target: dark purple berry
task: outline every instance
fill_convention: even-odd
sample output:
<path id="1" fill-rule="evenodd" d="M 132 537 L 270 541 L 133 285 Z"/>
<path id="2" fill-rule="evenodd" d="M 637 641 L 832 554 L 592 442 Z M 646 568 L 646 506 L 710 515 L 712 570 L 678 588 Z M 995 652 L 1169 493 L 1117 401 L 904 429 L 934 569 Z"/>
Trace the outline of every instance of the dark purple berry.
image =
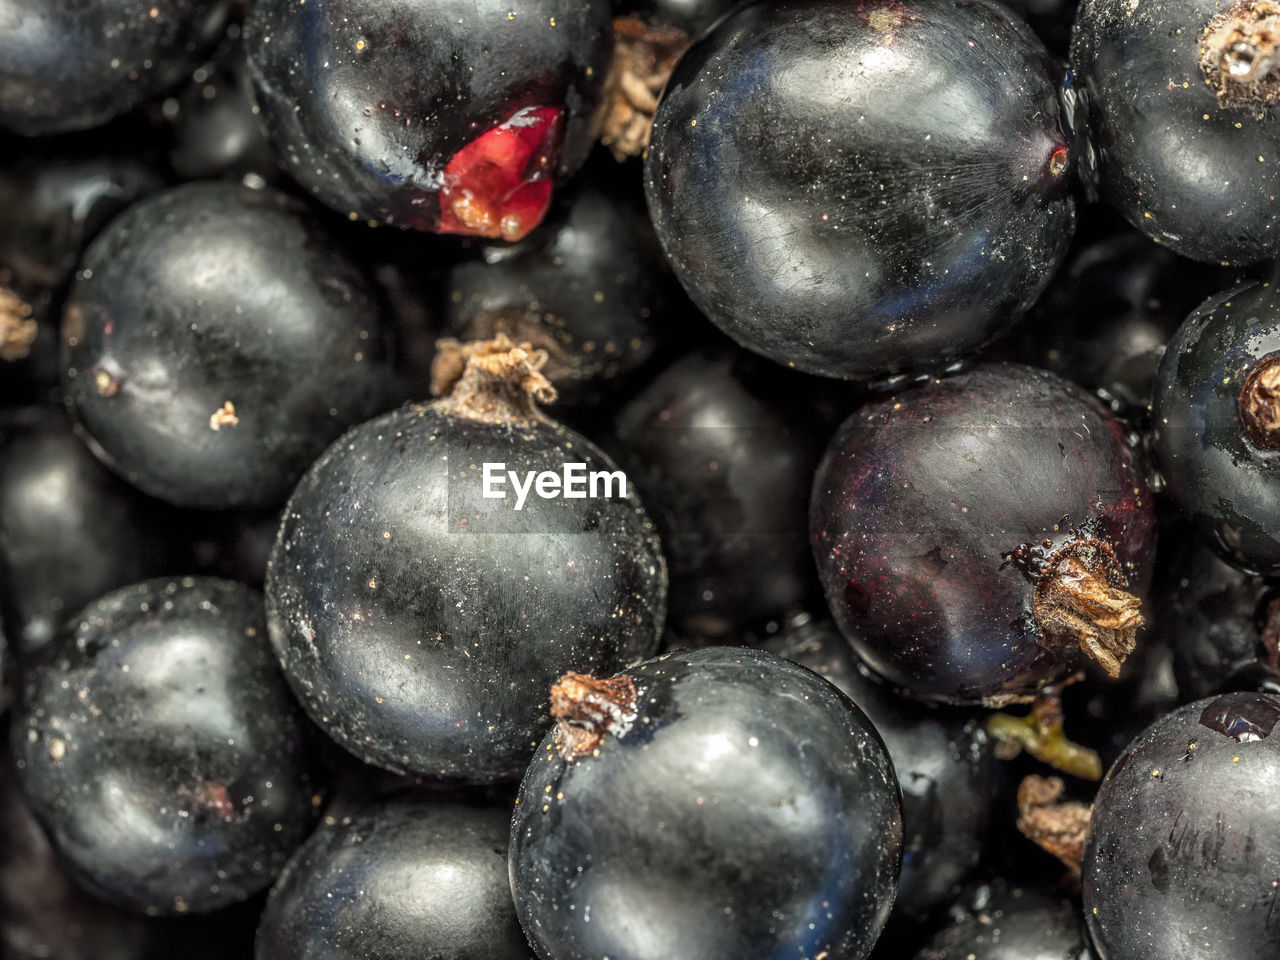
<path id="1" fill-rule="evenodd" d="M 836 623 L 866 663 L 892 683 L 923 699 L 994 706 L 1032 696 L 1043 684 L 1063 678 L 1093 657 L 1114 677 L 1133 646 L 1143 619 L 1136 590 L 1147 580 L 1155 533 L 1152 498 L 1119 423 L 1079 387 L 1046 372 L 1011 364 L 985 366 L 866 405 L 847 420 L 831 443 L 815 478 L 810 507 L 810 529 L 818 567 Z"/>

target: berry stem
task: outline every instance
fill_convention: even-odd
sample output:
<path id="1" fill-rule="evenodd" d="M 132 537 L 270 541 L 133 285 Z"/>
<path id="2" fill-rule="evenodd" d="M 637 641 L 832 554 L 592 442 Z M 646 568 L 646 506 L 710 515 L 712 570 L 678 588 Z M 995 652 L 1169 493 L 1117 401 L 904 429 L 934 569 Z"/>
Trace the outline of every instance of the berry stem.
<path id="1" fill-rule="evenodd" d="M 555 741 L 560 757 L 569 762 L 593 752 L 603 743 L 606 733 L 620 738 L 629 730 L 636 717 L 636 689 L 633 679 L 626 675 L 602 679 L 569 671 L 550 690 L 551 715 L 556 718 Z"/>
<path id="2" fill-rule="evenodd" d="M 541 371 L 547 360 L 547 351 L 534 349 L 529 343 L 515 344 L 502 332 L 491 339 L 464 343 L 450 337 L 437 342 L 437 353 L 432 366 L 432 393 L 442 398 L 436 403 L 448 414 L 491 423 L 536 423 L 543 417 L 537 405 L 554 402 L 557 392 Z"/>
<path id="3" fill-rule="evenodd" d="M 988 733 L 998 742 L 997 753 L 1002 759 L 1011 759 L 1024 750 L 1032 756 L 1059 771 L 1093 781 L 1100 780 L 1102 773 L 1101 760 L 1096 751 L 1073 742 L 1065 734 L 1060 689 L 1046 686 L 1037 696 L 1028 714 L 1024 718 L 1002 713 L 992 715 L 987 722 Z"/>

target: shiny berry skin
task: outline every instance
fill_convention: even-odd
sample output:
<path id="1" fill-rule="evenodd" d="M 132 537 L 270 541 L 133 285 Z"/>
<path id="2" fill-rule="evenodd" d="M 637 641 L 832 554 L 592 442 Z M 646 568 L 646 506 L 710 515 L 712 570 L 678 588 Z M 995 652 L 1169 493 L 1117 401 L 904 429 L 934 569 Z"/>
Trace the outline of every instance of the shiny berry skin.
<path id="1" fill-rule="evenodd" d="M 1258 693 L 1231 693 L 1181 706 L 1141 733 L 1110 769 L 1094 804 L 1082 870 L 1084 914 L 1101 960 L 1254 960 L 1275 955 L 1280 938 L 1275 919 L 1276 881 L 1280 874 L 1280 837 L 1275 828 L 1275 798 L 1280 789 L 1280 739 L 1270 739 L 1280 715 L 1280 697 Z"/>
<path id="2" fill-rule="evenodd" d="M 891 683 L 922 699 L 993 706 L 1034 694 L 1038 687 L 1074 671 L 1092 655 L 1115 677 L 1142 621 L 1138 597 L 1153 556 L 1155 529 L 1152 498 L 1120 425 L 1080 388 L 1049 373 L 1013 364 L 990 364 L 863 406 L 839 429 L 818 469 L 810 502 L 810 531 L 820 576 L 836 623 L 861 657 Z"/>
<path id="3" fill-rule="evenodd" d="M 450 267 L 445 277 L 444 320 L 449 331 L 460 339 L 486 339 L 501 331 L 517 342 L 528 342 L 549 352 L 544 372 L 558 391 L 557 416 L 567 408 L 591 412 L 624 391 L 678 329 L 677 309 L 688 307 L 653 234 L 637 185 L 618 183 L 616 170 L 609 181 L 598 175 L 593 182 L 576 181 L 562 211 L 553 211 L 543 227 L 518 244 L 486 243 L 474 255 Z"/>
<path id="4" fill-rule="evenodd" d="M 654 529 L 636 495 L 574 499 L 541 499 L 532 493 L 519 511 L 508 482 L 506 500 L 483 498 L 482 463 L 500 463 L 524 477 L 527 472 L 560 471 L 566 461 L 586 462 L 588 471 L 616 469 L 589 440 L 542 415 L 522 397 L 485 396 L 481 404 L 458 403 L 459 387 L 432 405 L 409 405 L 355 427 L 333 444 L 303 477 L 288 504 L 268 568 L 266 591 L 270 636 L 291 685 L 313 719 L 346 750 L 377 766 L 479 783 L 518 779 L 547 724 L 546 697 L 551 683 L 566 670 L 613 672 L 656 651 L 665 614 L 666 570 Z M 525 357 L 524 350 L 513 349 L 502 357 Z"/>
<path id="5" fill-rule="evenodd" d="M 84 605 L 106 592 L 172 570 L 176 561 L 175 512 L 138 492 L 106 469 L 75 434 L 63 410 L 56 407 L 30 409 L 0 428 L 0 611 L 15 656 L 22 660 L 49 643 L 66 620 L 76 615 Z"/>
<path id="6" fill-rule="evenodd" d="M 1032 889 L 1013 888 L 996 890 L 982 895 L 982 905 L 938 933 L 917 956 L 915 960 L 1093 960 L 1087 947 L 1077 904 L 1068 899 Z"/>
<path id="7" fill-rule="evenodd" d="M 95 128 L 176 84 L 216 40 L 232 4 L 229 0 L 91 0 L 8 0 L 0 16 L 0 126 L 30 136 Z"/>
<path id="8" fill-rule="evenodd" d="M 264 0 L 252 5 L 246 25 L 246 45 L 258 103 L 277 154 L 292 176 L 318 199 L 349 217 L 432 231 L 518 241 L 538 225 L 549 207 L 553 188 L 580 167 L 591 145 L 593 113 L 599 102 L 612 41 L 607 0 L 487 0 L 418 0 L 392 5 L 346 0 Z"/>
<path id="9" fill-rule="evenodd" d="M 65 864 L 89 891 L 121 907 L 154 916 L 206 912 L 241 901 L 268 886 L 310 829 L 315 794 L 304 754 L 305 725 L 270 652 L 259 594 L 240 585 L 210 578 L 148 581 L 113 592 L 88 606 L 24 676 L 22 698 L 13 718 L 12 742 L 24 794 Z"/>
<path id="10" fill-rule="evenodd" d="M 1280 13 L 1273 0 L 1164 0 L 1134 4 L 1131 0 L 1084 0 L 1077 14 L 1070 53 L 1076 81 L 1086 98 L 1091 146 L 1087 166 L 1096 167 L 1101 194 L 1137 228 L 1181 255 L 1208 262 L 1248 263 L 1276 256 L 1280 249 L 1280 120 L 1276 108 L 1280 100 L 1274 48 L 1267 53 L 1249 43 L 1232 52 L 1231 27 Z M 1239 82 L 1223 80 L 1245 65 L 1246 47 L 1257 69 Z"/>
<path id="11" fill-rule="evenodd" d="M 506 854 L 511 819 L 505 807 L 480 808 L 418 799 L 406 795 L 329 817 L 287 865 L 273 890 L 259 926 L 256 949 L 258 960 L 419 960 L 438 956 L 455 960 L 518 960 L 532 956 L 517 920 L 511 895 Z"/>
<path id="12" fill-rule="evenodd" d="M 685 54 L 669 81 L 655 120 L 644 172 L 651 217 L 678 276 L 700 311 L 743 346 L 805 372 L 865 380 L 936 365 L 986 344 L 1031 306 L 1066 253 L 1074 228 L 1073 147 L 1058 101 L 1055 64 L 1029 28 L 997 2 L 943 0 L 864 3 L 859 0 L 795 0 L 742 7 L 717 25 Z"/>
<path id="13" fill-rule="evenodd" d="M 864 714 L 833 686 L 802 667 L 762 651 L 719 647 L 675 653 L 642 664 L 609 682 L 633 688 L 618 720 L 584 730 L 599 745 L 568 761 L 559 752 L 566 722 L 543 741 L 522 782 L 512 825 L 510 869 L 519 918 L 541 960 L 701 960 L 712 957 L 757 958 L 828 956 L 864 960 L 889 914 L 900 863 L 902 832 L 897 783 L 882 741 Z"/>
<path id="14" fill-rule="evenodd" d="M 835 685 L 863 710 L 883 739 L 901 787 L 904 843 L 903 863 L 890 923 L 920 924 L 954 899 L 962 882 L 977 867 L 989 836 L 1004 782 L 1003 766 L 995 757 L 993 745 L 974 712 L 925 706 L 898 696 L 859 662 L 847 643 L 830 622 L 803 621 L 788 628 L 781 636 L 766 643 L 764 648 L 816 672 Z"/>
<path id="15" fill-rule="evenodd" d="M 1247 571 L 1273 575 L 1280 573 L 1280 424 L 1280 398 L 1272 389 L 1280 380 L 1280 301 L 1274 282 L 1244 282 L 1210 298 L 1188 317 L 1170 341 L 1157 374 L 1153 405 L 1154 447 L 1167 488 L 1202 538 L 1225 560 Z"/>
<path id="16" fill-rule="evenodd" d="M 730 643 L 743 630 L 796 609 L 817 595 L 816 577 L 805 531 L 808 487 L 822 449 L 814 434 L 793 427 L 804 414 L 769 388 L 769 379 L 745 376 L 751 365 L 732 353 L 688 355 L 665 370 L 618 411 L 611 446 L 656 519 L 670 570 L 669 623 L 680 639 Z"/>
<path id="17" fill-rule="evenodd" d="M 65 309 L 63 323 L 63 382 L 69 405 L 105 463 L 145 492 L 180 506 L 211 508 L 272 506 L 282 503 L 300 474 L 338 433 L 383 408 L 387 380 L 377 307 L 364 277 L 299 201 L 274 191 L 258 191 L 232 184 L 198 183 L 181 186 L 128 209 L 89 246 Z"/>

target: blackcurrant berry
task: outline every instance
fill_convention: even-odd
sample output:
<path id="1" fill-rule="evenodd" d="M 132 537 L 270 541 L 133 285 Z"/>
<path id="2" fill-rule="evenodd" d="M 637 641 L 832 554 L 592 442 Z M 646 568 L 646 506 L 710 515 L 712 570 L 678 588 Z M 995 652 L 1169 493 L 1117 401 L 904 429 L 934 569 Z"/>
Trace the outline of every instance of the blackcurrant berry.
<path id="1" fill-rule="evenodd" d="M 1280 116 L 1280 6 L 1272 0 L 1163 0 L 1151 3 L 1128 0 L 1084 0 L 1077 14 L 1071 49 L 1072 66 L 1089 108 L 1090 166 L 1096 166 L 1101 193 L 1138 229 L 1182 255 L 1209 262 L 1251 262 L 1275 256 L 1280 247 L 1277 195 L 1280 190 Z"/>
<path id="2" fill-rule="evenodd" d="M 1143 621 L 1139 598 L 1128 590 L 1147 581 L 1155 533 L 1152 497 L 1119 424 L 1085 391 L 1047 372 L 1011 364 L 983 366 L 864 406 L 839 429 L 817 471 L 810 503 L 811 537 L 827 598 L 837 624 L 862 658 L 891 683 L 923 699 L 994 706 L 1034 694 L 1038 687 L 1069 674 L 1091 657 L 1116 677 Z"/>
<path id="3" fill-rule="evenodd" d="M 517 920 L 509 883 L 506 852 L 511 820 L 506 808 L 473 808 L 404 796 L 325 819 L 324 824 L 293 857 L 272 892 L 258 930 L 256 956 L 261 960 L 421 960 L 437 956 L 451 960 L 518 960 L 532 955 Z"/>
<path id="4" fill-rule="evenodd" d="M 1205 960 L 1250 960 L 1275 954 L 1277 936 L 1273 910 L 1280 873 L 1280 837 L 1274 826 L 1274 799 L 1280 789 L 1280 740 L 1269 739 L 1280 716 L 1280 698 L 1259 693 L 1229 693 L 1180 707 L 1148 728 L 1111 767 L 1094 803 L 1082 871 L 1085 918 L 1100 955 L 1108 960 Z"/>
<path id="5" fill-rule="evenodd" d="M 598 105 L 612 41 L 607 0 L 420 0 L 391 6 L 354 0 L 262 0 L 251 7 L 245 30 L 250 67 L 267 131 L 285 167 L 310 193 L 346 216 L 426 230 L 518 241 L 539 224 L 549 207 L 554 186 L 580 167 L 591 145 L 593 114 Z"/>
<path id="6" fill-rule="evenodd" d="M 288 505 L 267 572 L 268 617 L 272 640 L 294 690 L 316 722 L 351 753 L 383 767 L 482 782 L 517 779 L 547 724 L 545 693 L 557 676 L 571 669 L 611 673 L 655 651 L 665 613 L 666 571 L 654 530 L 633 490 L 598 486 L 585 497 L 544 499 L 530 487 L 535 473 L 561 473 L 567 463 L 581 463 L 588 474 L 616 469 L 591 442 L 540 414 L 532 398 L 555 396 L 538 369 L 546 357 L 499 339 L 462 348 L 446 342 L 438 361 L 440 400 L 431 405 L 409 406 L 360 425 L 335 442 L 302 479 Z M 488 480 L 485 464 L 496 465 L 503 487 Z M 516 473 L 528 496 L 516 494 L 507 472 Z"/>
<path id="7" fill-rule="evenodd" d="M 1250 572 L 1280 574 L 1280 419 L 1280 301 L 1275 283 L 1278 273 L 1271 281 L 1242 283 L 1208 299 L 1188 317 L 1170 341 L 1158 372 L 1153 404 L 1154 447 L 1167 488 L 1200 535 L 1226 560 Z"/>
<path id="8" fill-rule="evenodd" d="M 512 825 L 510 870 L 519 918 L 541 960 L 690 960 L 828 956 L 864 960 L 888 916 L 901 859 L 902 826 L 896 778 L 882 742 L 867 718 L 835 687 L 794 663 L 761 651 L 720 647 L 670 654 L 608 679 L 569 673 L 552 689 L 552 710 L 559 724 L 544 740 L 524 777 Z"/>
<path id="9" fill-rule="evenodd" d="M 0 33 L 0 125 L 29 136 L 97 127 L 177 83 L 216 40 L 232 4 L 229 0 L 117 0 L 11 0 L 5 5 Z"/>
<path id="10" fill-rule="evenodd" d="M 69 405 L 92 439 L 94 451 L 112 468 L 146 492 L 179 505 L 199 507 L 272 506 L 283 501 L 303 470 L 343 429 L 381 410 L 387 393 L 381 324 L 365 279 L 298 201 L 275 192 L 212 183 L 185 185 L 134 206 L 114 222 L 89 247 L 63 316 L 64 384 Z"/>
<path id="11" fill-rule="evenodd" d="M 1055 64 L 1028 27 L 995 0 L 883 0 L 797 0 L 743 7 L 726 17 L 684 55 L 668 83 L 655 120 L 645 170 L 649 207 L 658 235 L 683 285 L 704 314 L 741 344 L 777 361 L 813 373 L 863 380 L 928 367 L 981 347 L 1031 306 L 1066 253 L 1075 224 L 1071 192 L 1074 146 L 1058 102 Z"/>
<path id="12" fill-rule="evenodd" d="M 154 580 L 118 590 L 89 605 L 24 675 L 21 703 L 15 708 L 12 736 L 23 791 L 58 853 L 77 879 L 96 895 L 126 909 L 158 916 L 210 911 L 240 901 L 269 886 L 309 830 L 316 796 L 303 751 L 304 723 L 272 658 L 259 594 L 237 584 L 206 578 Z"/>

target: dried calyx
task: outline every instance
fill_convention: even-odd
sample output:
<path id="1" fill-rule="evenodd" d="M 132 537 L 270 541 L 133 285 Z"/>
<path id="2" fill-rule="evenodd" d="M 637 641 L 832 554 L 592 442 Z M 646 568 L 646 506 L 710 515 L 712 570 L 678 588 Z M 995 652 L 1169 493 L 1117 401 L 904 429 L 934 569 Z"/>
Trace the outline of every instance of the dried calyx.
<path id="1" fill-rule="evenodd" d="M 0 359 L 12 361 L 26 358 L 38 332 L 37 322 L 32 317 L 32 308 L 8 289 L 0 286 Z"/>
<path id="2" fill-rule="evenodd" d="M 1092 537 L 1080 537 L 1063 547 L 1044 561 L 1037 579 L 1033 605 L 1033 617 L 1042 638 L 1063 643 L 1077 642 L 1112 678 L 1118 677 L 1123 663 L 1135 647 L 1137 630 L 1145 623 L 1140 611 L 1141 600 L 1126 590 L 1127 581 L 1110 545 Z"/>
<path id="3" fill-rule="evenodd" d="M 515 344 L 503 333 L 489 340 L 464 343 L 452 338 L 439 340 L 432 368 L 432 393 L 438 397 L 437 406 L 448 414 L 485 422 L 532 424 L 543 420 L 538 405 L 554 402 L 557 392 L 541 371 L 547 361 L 547 351 L 534 349 L 529 343 Z"/>
<path id="4" fill-rule="evenodd" d="M 612 151 L 618 162 L 641 154 L 648 145 L 653 119 L 657 109 L 659 97 L 677 61 L 692 41 L 683 31 L 672 27 L 651 27 L 635 17 L 620 17 L 614 20 L 615 44 L 614 57 L 606 83 L 604 112 L 601 122 L 601 142 Z"/>
<path id="5" fill-rule="evenodd" d="M 555 744 L 560 757 L 569 762 L 592 753 L 600 747 L 607 735 L 621 738 L 629 731 L 636 718 L 637 693 L 633 679 L 625 674 L 610 678 L 599 679 L 589 675 L 568 672 L 553 686 L 550 697 L 551 713 L 557 722 L 554 734 Z"/>
<path id="6" fill-rule="evenodd" d="M 1017 796 L 1019 814 L 1017 825 L 1020 832 L 1068 866 L 1075 874 L 1079 874 L 1088 831 L 1091 809 L 1083 803 L 1061 800 L 1065 785 L 1060 778 L 1030 775 L 1021 782 Z"/>
<path id="7" fill-rule="evenodd" d="M 514 342 L 546 353 L 547 359 L 541 371 L 554 384 L 572 376 L 576 360 L 568 353 L 557 335 L 562 333 L 552 326 L 553 316 L 547 313 L 547 322 L 535 311 L 513 307 L 481 311 L 468 320 L 465 333 L 470 340 L 489 340 L 504 334 Z"/>
<path id="8" fill-rule="evenodd" d="M 1275 0 L 1241 0 L 1210 19 L 1201 35 L 1198 49 L 1199 63 L 1206 80 L 1216 93 L 1220 107 L 1260 107 L 1280 103 L 1280 3 Z"/>
<path id="9" fill-rule="evenodd" d="M 1280 450 L 1280 356 L 1271 356 L 1259 361 L 1250 371 L 1246 377 L 1238 399 L 1238 411 L 1247 438 L 1254 447 L 1263 450 Z"/>

